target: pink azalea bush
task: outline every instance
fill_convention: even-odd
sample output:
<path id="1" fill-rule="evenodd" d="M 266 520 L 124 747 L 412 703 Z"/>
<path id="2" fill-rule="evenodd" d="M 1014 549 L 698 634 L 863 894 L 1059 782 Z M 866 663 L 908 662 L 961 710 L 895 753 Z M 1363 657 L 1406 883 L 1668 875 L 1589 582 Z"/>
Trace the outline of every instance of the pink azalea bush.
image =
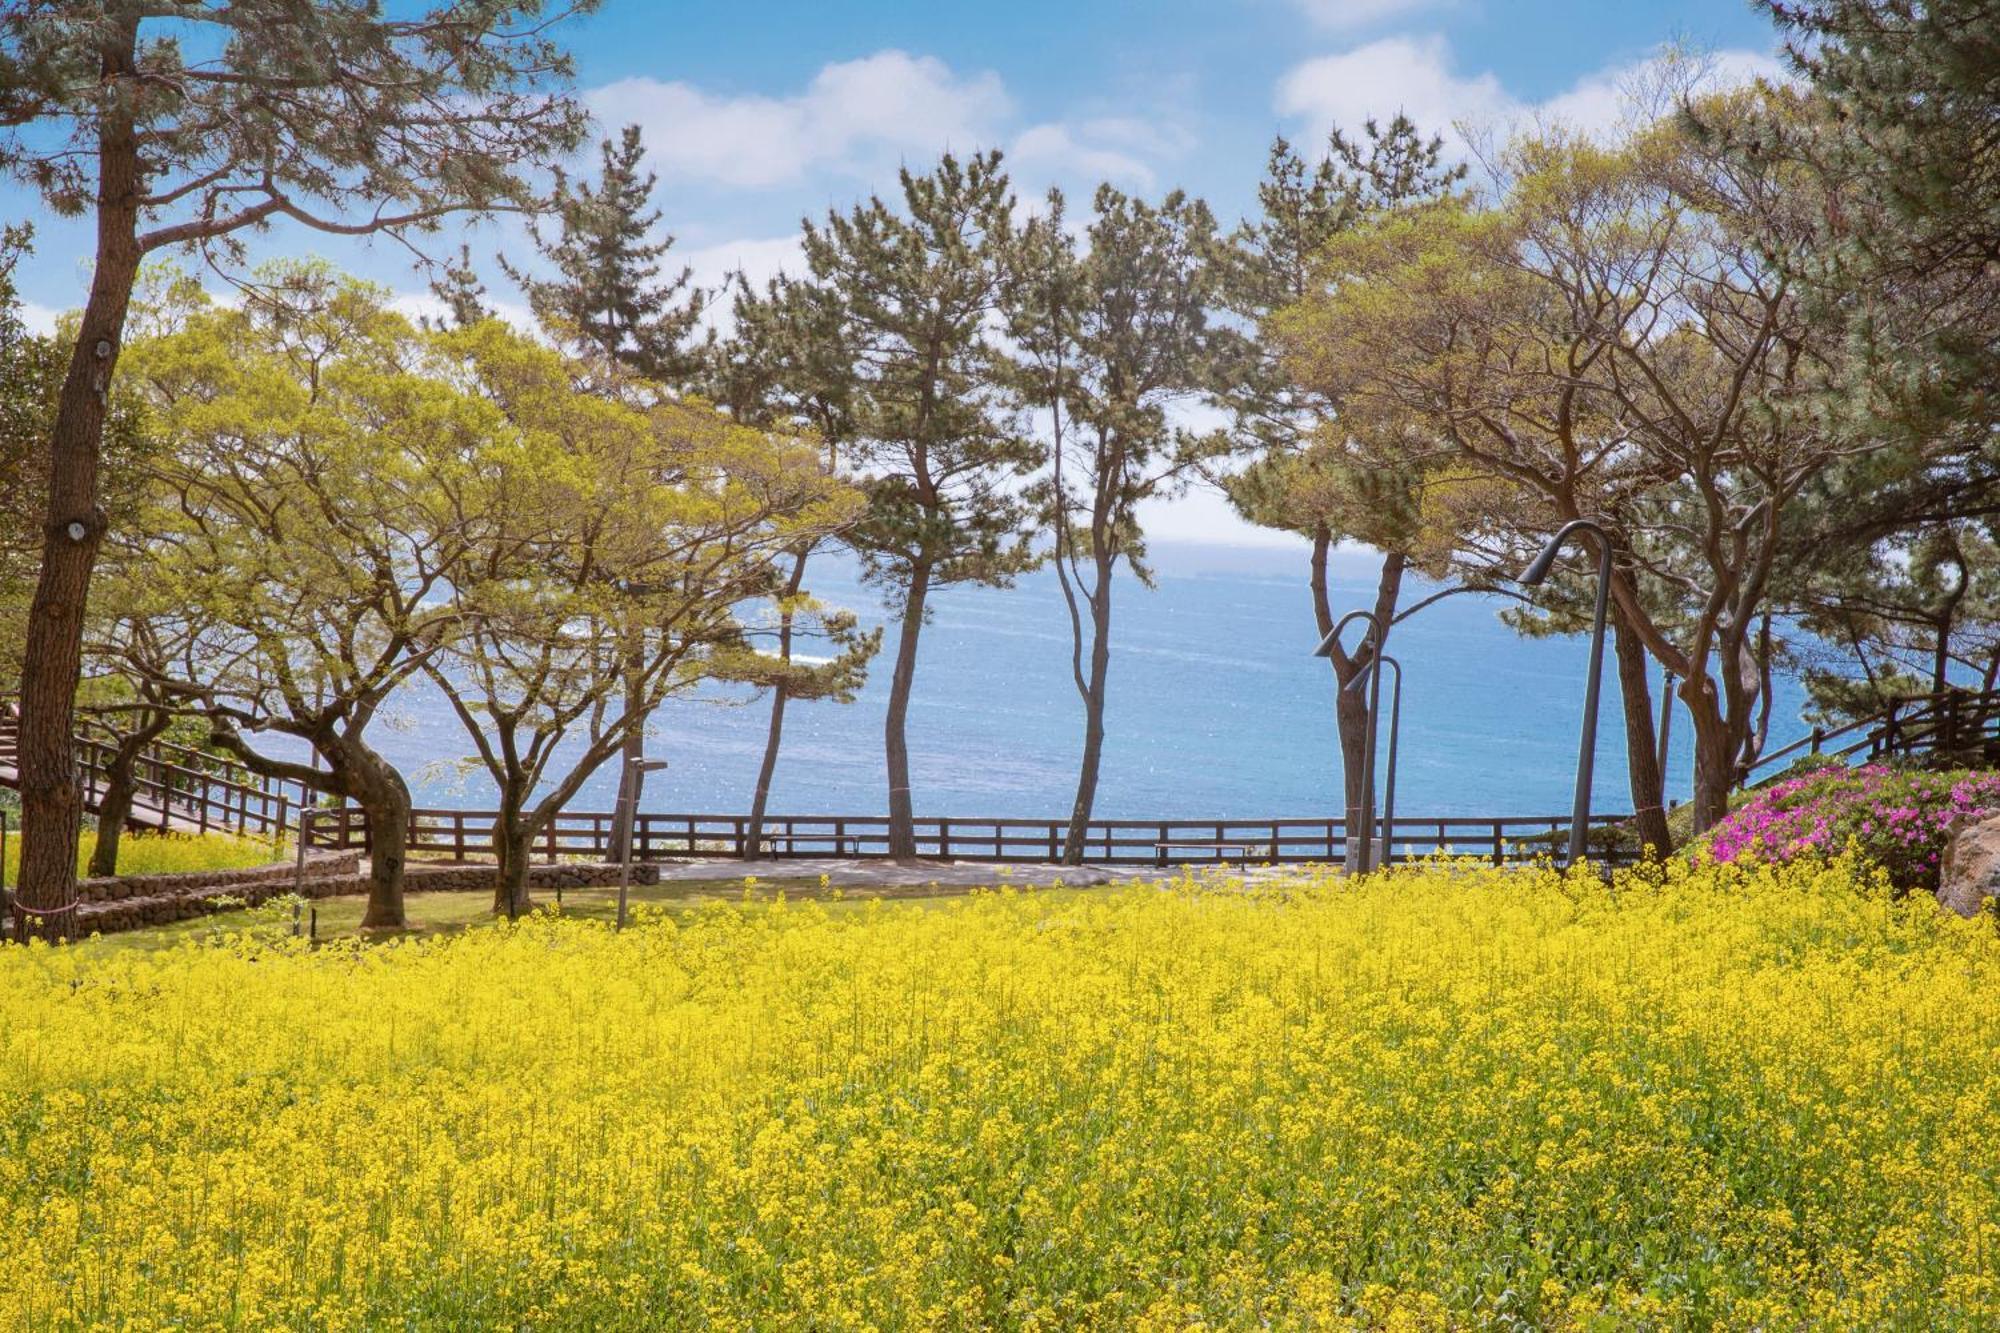
<path id="1" fill-rule="evenodd" d="M 1714 861 L 1727 862 L 1746 857 L 1777 864 L 1813 854 L 1833 855 L 1853 843 L 1864 856 L 1884 867 L 1898 890 L 1935 889 L 1944 847 L 1955 825 L 2000 813 L 2000 772 L 1959 771 L 1925 772 L 1872 764 L 1858 768 L 1834 765 L 1777 782 L 1754 793 L 1711 830 L 1705 844 Z"/>

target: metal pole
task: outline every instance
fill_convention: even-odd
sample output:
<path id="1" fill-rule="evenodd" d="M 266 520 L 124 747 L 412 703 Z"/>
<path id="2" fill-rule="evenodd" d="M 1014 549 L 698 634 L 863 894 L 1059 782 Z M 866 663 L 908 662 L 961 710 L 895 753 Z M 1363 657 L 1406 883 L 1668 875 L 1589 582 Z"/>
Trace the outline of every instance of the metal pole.
<path id="1" fill-rule="evenodd" d="M 295 869 L 294 894 L 303 898 L 304 890 L 305 866 L 309 831 L 314 812 L 308 809 L 302 808 L 300 814 L 300 826 L 295 855 Z"/>
<path id="2" fill-rule="evenodd" d="M 1381 822 L 1382 834 L 1383 862 L 1385 866 L 1393 861 L 1394 814 L 1395 804 L 1398 743 L 1400 726 L 1400 701 L 1403 679 L 1403 672 L 1399 661 L 1391 655 L 1379 654 L 1381 664 L 1393 667 L 1395 671 L 1391 700 L 1391 723 L 1389 731 L 1383 813 Z"/>
<path id="3" fill-rule="evenodd" d="M 1578 864 L 1586 855 L 1594 761 L 1611 569 L 1610 543 L 1600 534 L 1599 578 L 1596 593 L 1589 674 L 1587 685 L 1569 844 L 1569 865 Z"/>
<path id="4" fill-rule="evenodd" d="M 1659 728 L 1657 764 L 1664 793 L 1670 754 L 1670 733 L 1673 714 L 1673 690 L 1676 678 L 1672 670 L 1665 670 L 1663 674 L 1662 697 Z"/>
<path id="5" fill-rule="evenodd" d="M 1567 861 L 1573 866 L 1585 856 L 1605 630 L 1608 611 L 1609 583 L 1612 570 L 1612 545 L 1607 530 L 1593 519 L 1576 519 L 1563 525 L 1518 580 L 1526 587 L 1537 587 L 1546 579 L 1564 543 L 1577 531 L 1589 531 L 1596 537 L 1599 548 L 1598 574 L 1591 643 L 1589 677 L 1587 681 Z"/>
<path id="6" fill-rule="evenodd" d="M 1348 807 L 1346 836 L 1350 843 L 1358 829 L 1361 837 L 1361 849 L 1355 860 L 1356 873 L 1367 873 L 1372 863 L 1372 837 L 1375 827 L 1374 808 L 1375 746 L 1379 711 L 1382 648 L 1386 635 L 1385 627 L 1371 611 L 1355 610 L 1342 617 L 1316 648 L 1314 655 L 1330 658 L 1346 626 L 1357 619 L 1370 626 L 1362 646 L 1373 645 L 1369 673 L 1342 688 L 1347 689 L 1366 687 L 1368 691 L 1368 717 L 1364 740 L 1362 798 L 1358 807 Z"/>
<path id="7" fill-rule="evenodd" d="M 628 831 L 623 846 L 617 849 L 620 873 L 615 924 L 615 929 L 621 931 L 625 929 L 630 879 L 630 844 L 629 831 L 632 820 L 630 812 L 631 764 L 629 758 L 621 769 L 618 822 L 620 828 Z"/>
<path id="8" fill-rule="evenodd" d="M 621 823 L 623 830 L 623 846 L 618 849 L 620 856 L 620 872 L 615 929 L 621 931 L 625 928 L 636 830 L 636 792 L 640 775 L 667 768 L 667 761 L 648 761 L 639 756 L 628 756 L 623 766 L 620 791 Z"/>

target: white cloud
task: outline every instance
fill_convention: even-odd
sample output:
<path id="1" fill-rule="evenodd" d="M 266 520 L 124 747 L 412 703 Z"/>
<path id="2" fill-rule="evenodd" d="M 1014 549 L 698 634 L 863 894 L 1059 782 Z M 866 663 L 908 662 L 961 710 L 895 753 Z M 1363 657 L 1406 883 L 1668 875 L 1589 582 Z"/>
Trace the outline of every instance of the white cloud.
<path id="1" fill-rule="evenodd" d="M 595 89 L 588 98 L 593 113 L 608 126 L 639 123 L 645 131 L 650 164 L 669 179 L 695 179 L 742 187 L 768 187 L 796 181 L 814 168 L 864 173 L 886 155 L 908 152 L 929 154 L 948 147 L 964 151 L 994 143 L 1013 106 L 998 75 L 989 71 L 961 77 L 935 57 L 886 50 L 860 59 L 825 65 L 802 92 L 788 96 L 717 96 L 685 83 L 632 77 Z"/>
<path id="2" fill-rule="evenodd" d="M 761 290 L 769 280 L 784 271 L 797 275 L 803 271 L 802 237 L 796 235 L 761 239 L 742 239 L 694 248 L 677 247 L 668 253 L 667 264 L 690 267 L 694 284 L 707 290 L 715 290 L 736 272 L 741 271 L 755 290 Z"/>
<path id="3" fill-rule="evenodd" d="M 1276 110 L 1309 125 L 1315 143 L 1333 126 L 1356 132 L 1370 116 L 1385 121 L 1400 111 L 1409 115 L 1426 132 L 1441 132 L 1460 121 L 1483 121 L 1506 116 L 1518 106 L 1491 72 L 1465 77 L 1453 69 L 1449 46 L 1441 35 L 1418 38 L 1400 36 L 1382 39 L 1339 54 L 1317 57 L 1299 64 L 1282 76 L 1276 91 Z"/>
<path id="4" fill-rule="evenodd" d="M 1492 72 L 1465 73 L 1457 68 L 1450 47 L 1442 36 L 1385 38 L 1342 53 L 1307 60 L 1287 71 L 1276 86 L 1275 105 L 1280 114 L 1294 118 L 1315 143 L 1334 125 L 1356 132 L 1370 116 L 1382 121 L 1400 111 L 1408 114 L 1426 133 L 1442 133 L 1462 151 L 1465 129 L 1500 128 L 1528 120 L 1560 122 L 1590 134 L 1606 134 L 1625 120 L 1630 94 L 1660 68 L 1657 59 L 1616 65 L 1588 74 L 1563 92 L 1537 103 L 1515 97 Z M 1738 49 L 1719 52 L 1701 61 L 1708 86 L 1739 84 L 1756 77 L 1782 78 L 1780 65 L 1767 54 Z"/>
<path id="5" fill-rule="evenodd" d="M 416 292 L 396 292 L 389 301 L 390 308 L 412 320 L 427 320 L 449 324 L 449 310 L 443 301 L 430 291 Z M 517 330 L 533 334 L 539 331 L 531 309 L 523 302 L 505 298 L 498 298 L 489 290 L 482 300 L 494 315 Z"/>
<path id="6" fill-rule="evenodd" d="M 23 325 L 28 332 L 39 335 L 48 335 L 54 333 L 64 310 L 29 300 L 19 302 L 18 313 Z"/>
<path id="7" fill-rule="evenodd" d="M 1140 153 L 1172 151 L 1168 137 L 1140 121 L 1123 118 L 1105 118 L 1074 125 L 1057 121 L 1034 126 L 1017 136 L 1008 153 L 1008 163 L 1015 176 L 1046 179 L 1056 183 L 1080 180 L 1093 184 L 1102 179 L 1150 190 L 1155 182 L 1155 172 Z"/>
<path id="8" fill-rule="evenodd" d="M 1317 26 L 1331 30 L 1344 30 L 1363 27 L 1435 7 L 1441 0 L 1292 0 L 1295 7 Z"/>

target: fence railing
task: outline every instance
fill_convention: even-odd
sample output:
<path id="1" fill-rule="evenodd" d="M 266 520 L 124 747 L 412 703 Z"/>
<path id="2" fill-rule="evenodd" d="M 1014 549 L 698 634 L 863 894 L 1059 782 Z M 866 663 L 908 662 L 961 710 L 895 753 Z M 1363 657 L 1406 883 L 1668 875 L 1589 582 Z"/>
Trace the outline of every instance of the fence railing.
<path id="1" fill-rule="evenodd" d="M 1817 728 L 1801 739 L 1759 757 L 1743 773 L 1743 785 L 1750 785 L 1772 775 L 1808 754 L 1843 760 L 1932 755 L 1959 762 L 1990 765 L 2000 761 L 2000 691 L 1950 690 L 1891 703 L 1885 710 L 1830 730 Z"/>
<path id="2" fill-rule="evenodd" d="M 291 828 L 295 811 L 311 800 L 300 785 L 256 776 L 238 766 L 218 763 L 219 772 L 172 762 L 162 752 L 147 751 L 133 765 L 134 804 L 131 821 L 164 829 L 204 833 L 217 829 L 251 836 L 275 836 Z M 95 809 L 109 782 L 114 746 L 82 737 L 76 742 L 78 767 L 84 784 L 86 806 Z"/>
<path id="3" fill-rule="evenodd" d="M 297 811 L 314 799 L 301 784 L 258 775 L 232 759 L 164 740 L 150 742 L 134 761 L 132 773 L 134 804 L 128 821 L 136 825 L 186 832 L 228 831 L 250 836 L 275 837 L 292 827 Z M 113 743 L 79 734 L 72 742 L 86 808 L 96 810 L 109 785 L 116 748 Z M 13 700 L 0 700 L 0 768 L 12 768 L 18 761 L 18 712 Z"/>
<path id="4" fill-rule="evenodd" d="M 1300 818 L 1255 820 L 1100 820 L 1089 823 L 1083 859 L 1090 864 L 1161 867 L 1221 862 L 1326 862 L 1346 856 L 1346 827 L 1341 819 Z M 1385 860 L 1408 860 L 1448 851 L 1504 864 L 1563 854 L 1568 817 L 1397 817 Z M 952 817 L 915 820 L 917 854 L 923 858 L 1004 863 L 1048 862 L 1061 858 L 1066 820 Z M 890 820 L 882 816 L 766 816 L 759 855 L 775 859 L 888 857 Z M 633 845 L 636 858 L 743 858 L 749 838 L 749 818 L 739 815 L 642 813 L 634 818 Z M 454 860 L 482 859 L 490 854 L 496 815 L 490 811 L 413 810 L 409 852 Z M 564 811 L 534 839 L 535 854 L 547 860 L 570 858 L 607 859 L 613 854 L 611 813 Z M 367 817 L 359 808 L 312 810 L 306 840 L 310 848 L 367 849 Z M 1593 856 L 1616 862 L 1631 861 L 1637 849 L 1601 833 L 1593 838 Z M 1592 824 L 1603 831 L 1629 820 L 1629 815 L 1594 815 Z"/>

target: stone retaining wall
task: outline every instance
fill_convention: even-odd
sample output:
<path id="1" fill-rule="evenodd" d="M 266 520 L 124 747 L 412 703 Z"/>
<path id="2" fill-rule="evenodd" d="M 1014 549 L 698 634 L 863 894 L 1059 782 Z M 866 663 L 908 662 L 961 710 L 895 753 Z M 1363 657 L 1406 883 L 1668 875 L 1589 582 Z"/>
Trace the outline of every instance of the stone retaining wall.
<path id="1" fill-rule="evenodd" d="M 496 869 L 490 865 L 429 865 L 413 862 L 406 869 L 406 886 L 412 892 L 493 890 L 495 884 Z M 568 889 L 616 885 L 619 873 L 617 865 L 610 863 L 557 863 L 532 865 L 527 873 L 530 890 Z M 660 867 L 656 863 L 636 862 L 632 867 L 631 882 L 636 885 L 658 884 Z"/>
<path id="2" fill-rule="evenodd" d="M 287 892 L 296 880 L 297 866 L 290 860 L 244 869 L 110 877 L 80 880 L 78 898 L 85 903 L 106 903 L 122 900 L 261 887 L 276 883 Z M 317 897 L 352 891 L 349 883 L 359 874 L 360 852 L 308 852 L 304 869 L 307 895 Z"/>
<path id="3" fill-rule="evenodd" d="M 293 892 L 299 869 L 291 862 L 247 869 L 86 880 L 80 884 L 79 928 L 84 935 L 95 931 L 107 933 L 163 924 L 261 902 Z M 359 872 L 359 852 L 309 853 L 302 888 L 306 897 L 321 898 L 354 891 Z"/>
<path id="4" fill-rule="evenodd" d="M 80 882 L 78 922 L 82 934 L 114 932 L 164 924 L 262 902 L 294 891 L 298 867 L 287 861 L 249 869 L 93 879 Z M 359 851 L 308 853 L 302 890 L 306 897 L 314 899 L 366 891 L 366 881 Z M 408 892 L 492 891 L 496 872 L 491 865 L 447 865 L 412 863 L 405 872 Z M 618 866 L 606 863 L 558 863 L 530 866 L 529 888 L 544 891 L 614 885 L 618 878 Z M 633 884 L 659 883 L 659 865 L 639 862 L 632 867 Z"/>

